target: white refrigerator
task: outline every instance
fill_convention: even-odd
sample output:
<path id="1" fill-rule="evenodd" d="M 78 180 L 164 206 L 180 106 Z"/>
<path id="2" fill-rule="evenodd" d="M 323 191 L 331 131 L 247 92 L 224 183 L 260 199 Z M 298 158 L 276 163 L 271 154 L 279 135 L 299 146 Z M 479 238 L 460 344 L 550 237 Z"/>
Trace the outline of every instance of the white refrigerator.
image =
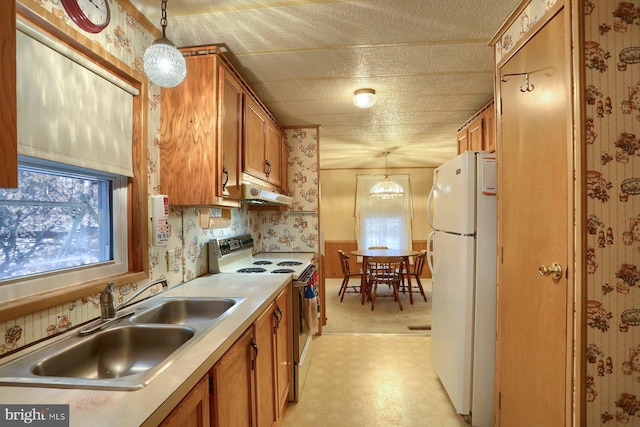
<path id="1" fill-rule="evenodd" d="M 471 420 L 472 426 L 483 427 L 493 426 L 496 287 L 496 157 L 491 153 L 467 151 L 434 170 L 433 186 L 428 199 L 428 222 L 433 230 L 426 245 L 430 249 L 428 259 L 433 278 L 432 305 L 431 362 L 458 413 Z"/>

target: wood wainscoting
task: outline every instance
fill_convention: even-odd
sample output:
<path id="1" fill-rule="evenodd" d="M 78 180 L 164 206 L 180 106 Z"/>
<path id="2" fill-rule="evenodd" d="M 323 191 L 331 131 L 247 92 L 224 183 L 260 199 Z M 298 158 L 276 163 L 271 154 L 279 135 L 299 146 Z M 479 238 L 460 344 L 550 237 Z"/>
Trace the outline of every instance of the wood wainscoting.
<path id="1" fill-rule="evenodd" d="M 343 276 L 339 258 L 338 255 L 338 250 L 341 250 L 348 255 L 353 251 L 358 249 L 357 242 L 355 241 L 325 241 L 324 248 L 324 278 L 342 278 Z M 417 251 L 426 249 L 426 240 L 414 240 L 412 243 L 412 248 Z M 349 261 L 352 271 L 357 271 L 360 267 L 356 261 L 356 257 L 351 256 Z M 427 265 L 424 267 L 422 277 L 427 278 L 431 278 L 431 273 Z"/>

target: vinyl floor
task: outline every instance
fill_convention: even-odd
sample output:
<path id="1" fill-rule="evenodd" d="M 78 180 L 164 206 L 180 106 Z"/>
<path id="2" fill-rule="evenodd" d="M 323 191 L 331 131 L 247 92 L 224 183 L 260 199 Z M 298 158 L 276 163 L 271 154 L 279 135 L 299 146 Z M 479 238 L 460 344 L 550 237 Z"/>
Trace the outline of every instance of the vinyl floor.
<path id="1" fill-rule="evenodd" d="M 310 368 L 298 403 L 290 403 L 282 425 L 288 427 L 461 427 L 468 426 L 462 417 L 456 413 L 430 362 L 431 337 L 424 335 L 382 333 L 327 333 L 314 338 Z M 405 330 L 407 323 L 399 320 Z"/>

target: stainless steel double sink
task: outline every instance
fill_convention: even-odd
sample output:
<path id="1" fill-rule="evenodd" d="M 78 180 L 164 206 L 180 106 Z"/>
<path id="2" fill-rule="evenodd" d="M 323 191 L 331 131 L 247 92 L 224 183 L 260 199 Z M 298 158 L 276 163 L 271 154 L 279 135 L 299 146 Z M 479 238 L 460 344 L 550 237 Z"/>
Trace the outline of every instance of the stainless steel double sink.
<path id="1" fill-rule="evenodd" d="M 162 297 L 158 296 L 138 305 L 132 315 L 117 321 L 104 329 L 87 336 L 71 335 L 0 366 L 0 386 L 8 385 L 117 390 L 135 390 L 145 386 L 225 317 L 246 298 L 214 298 Z"/>

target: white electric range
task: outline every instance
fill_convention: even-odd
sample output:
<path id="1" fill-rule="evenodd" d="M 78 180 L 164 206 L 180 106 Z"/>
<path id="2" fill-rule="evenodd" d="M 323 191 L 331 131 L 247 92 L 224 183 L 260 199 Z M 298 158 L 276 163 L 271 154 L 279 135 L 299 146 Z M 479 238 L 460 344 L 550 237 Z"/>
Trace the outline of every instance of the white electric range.
<path id="1" fill-rule="evenodd" d="M 234 274 L 238 273 L 257 274 L 290 274 L 292 279 L 292 314 L 291 318 L 292 342 L 292 381 L 289 394 L 289 401 L 298 401 L 311 359 L 311 346 L 313 333 L 305 322 L 305 292 L 310 286 L 316 296 L 318 294 L 317 283 L 318 278 L 316 264 L 316 254 L 311 252 L 264 252 L 253 254 L 253 240 L 249 234 L 235 237 L 209 241 L 209 272 L 213 274 Z"/>

